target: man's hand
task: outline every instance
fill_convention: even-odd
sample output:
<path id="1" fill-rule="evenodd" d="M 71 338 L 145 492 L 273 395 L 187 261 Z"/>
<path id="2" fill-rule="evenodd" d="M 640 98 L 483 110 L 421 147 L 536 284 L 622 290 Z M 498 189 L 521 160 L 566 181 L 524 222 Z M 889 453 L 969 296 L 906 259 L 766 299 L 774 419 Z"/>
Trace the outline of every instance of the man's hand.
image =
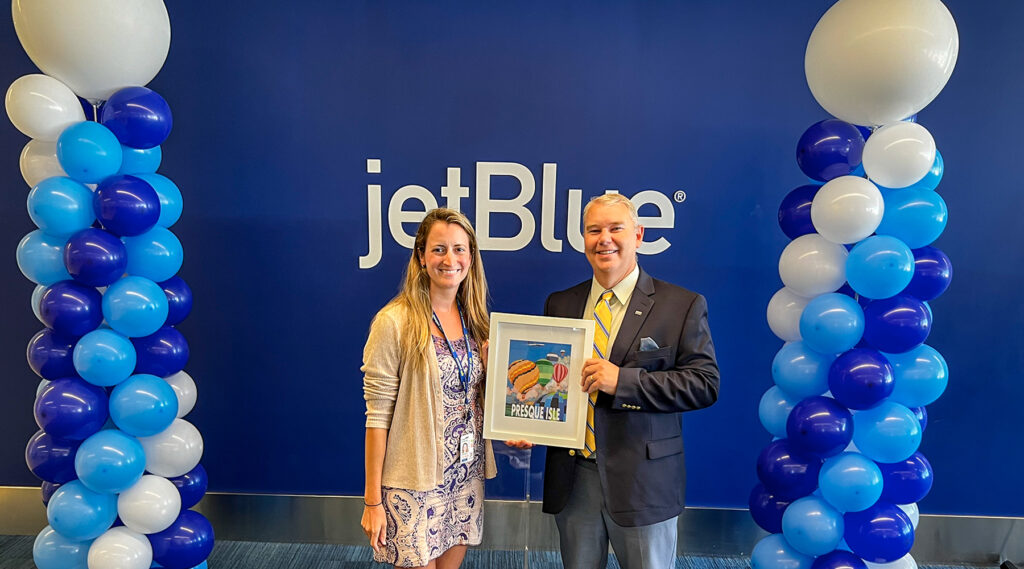
<path id="1" fill-rule="evenodd" d="M 522 440 L 508 440 L 504 442 L 507 446 L 518 449 L 531 449 L 534 445 L 528 441 Z"/>
<path id="2" fill-rule="evenodd" d="M 582 374 L 581 385 L 584 391 L 589 394 L 597 391 L 601 391 L 611 395 L 615 395 L 617 388 L 619 373 L 619 367 L 606 360 L 597 358 L 589 358 L 584 363 Z"/>

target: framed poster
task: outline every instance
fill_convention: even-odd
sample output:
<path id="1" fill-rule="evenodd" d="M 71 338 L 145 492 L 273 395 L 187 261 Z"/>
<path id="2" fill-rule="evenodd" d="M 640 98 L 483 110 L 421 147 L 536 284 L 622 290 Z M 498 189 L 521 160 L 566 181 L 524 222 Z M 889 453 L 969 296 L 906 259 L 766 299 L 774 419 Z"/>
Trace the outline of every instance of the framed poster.
<path id="1" fill-rule="evenodd" d="M 493 440 L 525 440 L 535 444 L 582 449 L 586 425 L 587 397 L 580 385 L 583 362 L 593 355 L 594 322 L 590 320 L 498 313 L 491 313 L 484 418 L 484 437 Z"/>

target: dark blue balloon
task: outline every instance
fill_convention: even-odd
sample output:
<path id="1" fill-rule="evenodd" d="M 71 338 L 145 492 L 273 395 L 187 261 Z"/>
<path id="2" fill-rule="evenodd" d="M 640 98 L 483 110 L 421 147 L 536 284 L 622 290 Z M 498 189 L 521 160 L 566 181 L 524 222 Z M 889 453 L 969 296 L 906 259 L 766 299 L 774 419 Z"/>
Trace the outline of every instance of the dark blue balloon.
<path id="1" fill-rule="evenodd" d="M 192 306 L 193 298 L 191 289 L 184 280 L 177 276 L 157 284 L 164 290 L 167 297 L 169 311 L 166 323 L 168 325 L 176 325 L 184 320 L 190 313 Z"/>
<path id="2" fill-rule="evenodd" d="M 920 423 L 922 432 L 924 431 L 927 425 L 928 419 L 928 415 L 926 407 L 922 406 L 920 407 L 914 407 L 910 409 L 918 419 Z"/>
<path id="3" fill-rule="evenodd" d="M 113 93 L 105 103 L 99 115 L 99 122 L 111 130 L 122 144 L 133 148 L 146 149 L 160 145 L 168 137 L 173 124 L 171 112 L 167 103 L 159 94 L 145 87 L 134 86 L 123 88 Z"/>
<path id="4" fill-rule="evenodd" d="M 871 127 L 859 125 L 855 125 L 858 130 L 861 134 L 865 141 L 867 141 L 874 129 Z"/>
<path id="5" fill-rule="evenodd" d="M 208 479 L 207 474 L 203 466 L 199 464 L 194 469 L 181 476 L 168 479 L 178 488 L 181 499 L 181 508 L 186 509 L 190 508 L 199 502 L 206 493 L 208 485 Z"/>
<path id="6" fill-rule="evenodd" d="M 68 377 L 55 380 L 46 385 L 37 398 L 34 407 L 35 422 L 49 434 L 57 438 L 80 441 L 101 430 L 108 418 L 108 394 L 103 388 L 90 384 L 76 377 Z"/>
<path id="7" fill-rule="evenodd" d="M 173 523 L 164 531 L 147 535 L 153 550 L 153 560 L 167 569 L 190 569 L 201 563 L 209 556 L 214 544 L 214 534 L 212 526 L 204 516 L 192 510 L 184 509 Z"/>
<path id="8" fill-rule="evenodd" d="M 768 491 L 781 499 L 794 500 L 811 494 L 818 487 L 818 477 L 823 462 L 820 458 L 802 452 L 786 438 L 769 443 L 758 456 L 756 468 L 758 477 Z"/>
<path id="9" fill-rule="evenodd" d="M 125 245 L 119 238 L 106 231 L 96 228 L 88 228 L 73 234 L 65 245 L 63 255 L 65 266 L 74 280 L 85 285 L 94 287 L 107 286 L 113 283 L 123 275 L 127 266 L 127 254 Z"/>
<path id="10" fill-rule="evenodd" d="M 93 205 L 95 215 L 105 229 L 118 236 L 134 236 L 142 234 L 154 227 L 159 218 L 160 212 L 159 196 L 150 184 L 137 177 L 129 175 L 115 175 L 105 179 L 98 185 L 94 197 Z"/>
<path id="11" fill-rule="evenodd" d="M 815 396 L 803 400 L 795 405 L 787 420 L 787 431 L 788 439 L 798 451 L 820 457 L 825 458 L 839 454 L 846 448 L 852 439 L 853 431 L 853 419 L 849 410 L 831 398 L 822 396 Z"/>
<path id="12" fill-rule="evenodd" d="M 845 530 L 844 537 L 851 550 L 866 561 L 877 563 L 887 563 L 898 560 L 908 553 L 913 545 L 914 535 L 912 523 L 908 515 L 902 509 L 891 503 L 881 501 L 861 512 L 849 512 L 844 515 Z"/>
<path id="13" fill-rule="evenodd" d="M 878 463 L 883 479 L 883 489 L 881 500 L 898 504 L 908 504 L 915 503 L 923 499 L 929 492 L 933 483 L 933 470 L 927 459 L 919 452 L 915 452 L 909 459 L 896 463 Z"/>
<path id="14" fill-rule="evenodd" d="M 800 236 L 816 232 L 812 222 L 810 212 L 813 199 L 821 185 L 805 185 L 796 188 L 787 194 L 780 206 L 778 217 L 780 227 L 789 239 L 795 239 Z"/>
<path id="15" fill-rule="evenodd" d="M 54 483 L 46 481 L 43 481 L 41 485 L 41 494 L 43 505 L 46 506 L 48 505 L 50 499 L 56 490 L 60 488 L 61 484 Z"/>
<path id="16" fill-rule="evenodd" d="M 76 478 L 75 467 L 75 456 L 82 441 L 71 441 L 56 438 L 41 430 L 30 438 L 26 447 L 25 456 L 27 466 L 33 474 L 42 480 L 58 484 L 62 484 Z"/>
<path id="17" fill-rule="evenodd" d="M 810 569 L 867 569 L 866 563 L 858 556 L 850 552 L 842 550 L 836 550 L 816 558 Z"/>
<path id="18" fill-rule="evenodd" d="M 751 515 L 757 525 L 770 533 L 782 533 L 782 518 L 785 510 L 791 502 L 780 498 L 770 493 L 763 484 L 757 484 L 752 490 L 748 502 Z"/>
<path id="19" fill-rule="evenodd" d="M 27 359 L 30 367 L 39 376 L 46 379 L 54 379 L 77 375 L 73 362 L 73 354 L 76 339 L 63 336 L 51 329 L 44 329 L 33 336 L 27 347 Z"/>
<path id="20" fill-rule="evenodd" d="M 840 355 L 831 365 L 829 372 L 829 389 L 835 399 L 850 409 L 862 410 L 874 407 L 892 393 L 894 386 L 894 374 L 892 366 L 884 356 L 876 350 L 854 348 Z"/>
<path id="21" fill-rule="evenodd" d="M 155 375 L 159 377 L 167 377 L 183 369 L 189 357 L 189 347 L 183 335 L 176 329 L 170 326 L 164 326 L 150 336 L 131 338 L 136 351 L 137 361 L 134 373 L 138 374 L 143 373 Z"/>
<path id="22" fill-rule="evenodd" d="M 928 301 L 938 297 L 948 288 L 952 277 L 952 265 L 950 259 L 940 250 L 929 245 L 912 251 L 914 256 L 914 273 L 911 281 L 902 293 L 913 296 L 923 301 Z"/>
<path id="23" fill-rule="evenodd" d="M 103 320 L 101 304 L 102 296 L 95 288 L 81 284 L 71 280 L 65 280 L 53 284 L 46 288 L 40 299 L 39 313 L 42 322 L 59 334 L 66 337 L 79 337 L 97 328 Z"/>
<path id="24" fill-rule="evenodd" d="M 814 124 L 805 131 L 798 142 L 796 156 L 797 162 L 802 171 L 809 177 L 822 182 L 846 175 L 850 175 L 861 162 L 865 141 L 863 136 L 856 126 L 838 119 L 827 119 Z"/>
<path id="25" fill-rule="evenodd" d="M 864 310 L 865 320 L 864 338 L 871 346 L 880 351 L 893 354 L 905 352 L 921 344 L 927 339 L 932 324 L 930 312 L 921 300 L 901 293 L 891 298 L 871 301 Z"/>

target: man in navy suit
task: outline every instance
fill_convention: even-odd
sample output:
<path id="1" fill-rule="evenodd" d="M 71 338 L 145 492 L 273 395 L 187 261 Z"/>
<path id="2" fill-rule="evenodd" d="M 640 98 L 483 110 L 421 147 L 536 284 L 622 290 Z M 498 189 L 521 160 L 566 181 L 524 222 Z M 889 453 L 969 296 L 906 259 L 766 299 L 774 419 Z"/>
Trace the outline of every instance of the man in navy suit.
<path id="1" fill-rule="evenodd" d="M 580 449 L 548 448 L 545 472 L 543 511 L 556 516 L 563 562 L 567 569 L 605 568 L 609 540 L 623 569 L 667 569 L 675 566 L 678 516 L 684 507 L 685 469 L 680 413 L 710 406 L 718 399 L 719 373 L 708 323 L 706 301 L 701 295 L 651 277 L 637 265 L 637 250 L 644 237 L 635 206 L 620 194 L 605 194 L 587 204 L 583 215 L 585 254 L 593 269 L 593 278 L 571 288 L 551 295 L 546 301 L 544 315 L 593 319 L 596 304 L 607 290 L 613 293 L 609 301 L 611 316 L 607 359 L 591 358 L 584 363 L 582 385 L 587 393 L 599 392 L 594 407 L 595 452 L 588 457 Z"/>

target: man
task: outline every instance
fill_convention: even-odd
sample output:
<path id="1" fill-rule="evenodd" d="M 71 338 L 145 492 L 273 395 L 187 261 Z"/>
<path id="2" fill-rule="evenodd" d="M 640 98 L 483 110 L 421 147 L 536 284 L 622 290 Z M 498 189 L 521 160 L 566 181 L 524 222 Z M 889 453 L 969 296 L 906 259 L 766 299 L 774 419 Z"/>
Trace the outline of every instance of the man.
<path id="1" fill-rule="evenodd" d="M 593 269 L 593 278 L 569 289 L 552 294 L 545 303 L 545 315 L 595 319 L 595 354 L 583 366 L 582 387 L 592 398 L 585 449 L 548 448 L 545 473 L 543 511 L 556 515 L 563 564 L 568 569 L 605 568 L 609 539 L 623 569 L 667 569 L 675 566 L 678 516 L 684 507 L 685 471 L 680 412 L 705 408 L 716 402 L 719 389 L 719 373 L 709 329 L 705 299 L 696 293 L 651 277 L 637 266 L 637 250 L 644 236 L 634 204 L 620 194 L 605 194 L 587 204 L 583 215 L 585 254 Z"/>

